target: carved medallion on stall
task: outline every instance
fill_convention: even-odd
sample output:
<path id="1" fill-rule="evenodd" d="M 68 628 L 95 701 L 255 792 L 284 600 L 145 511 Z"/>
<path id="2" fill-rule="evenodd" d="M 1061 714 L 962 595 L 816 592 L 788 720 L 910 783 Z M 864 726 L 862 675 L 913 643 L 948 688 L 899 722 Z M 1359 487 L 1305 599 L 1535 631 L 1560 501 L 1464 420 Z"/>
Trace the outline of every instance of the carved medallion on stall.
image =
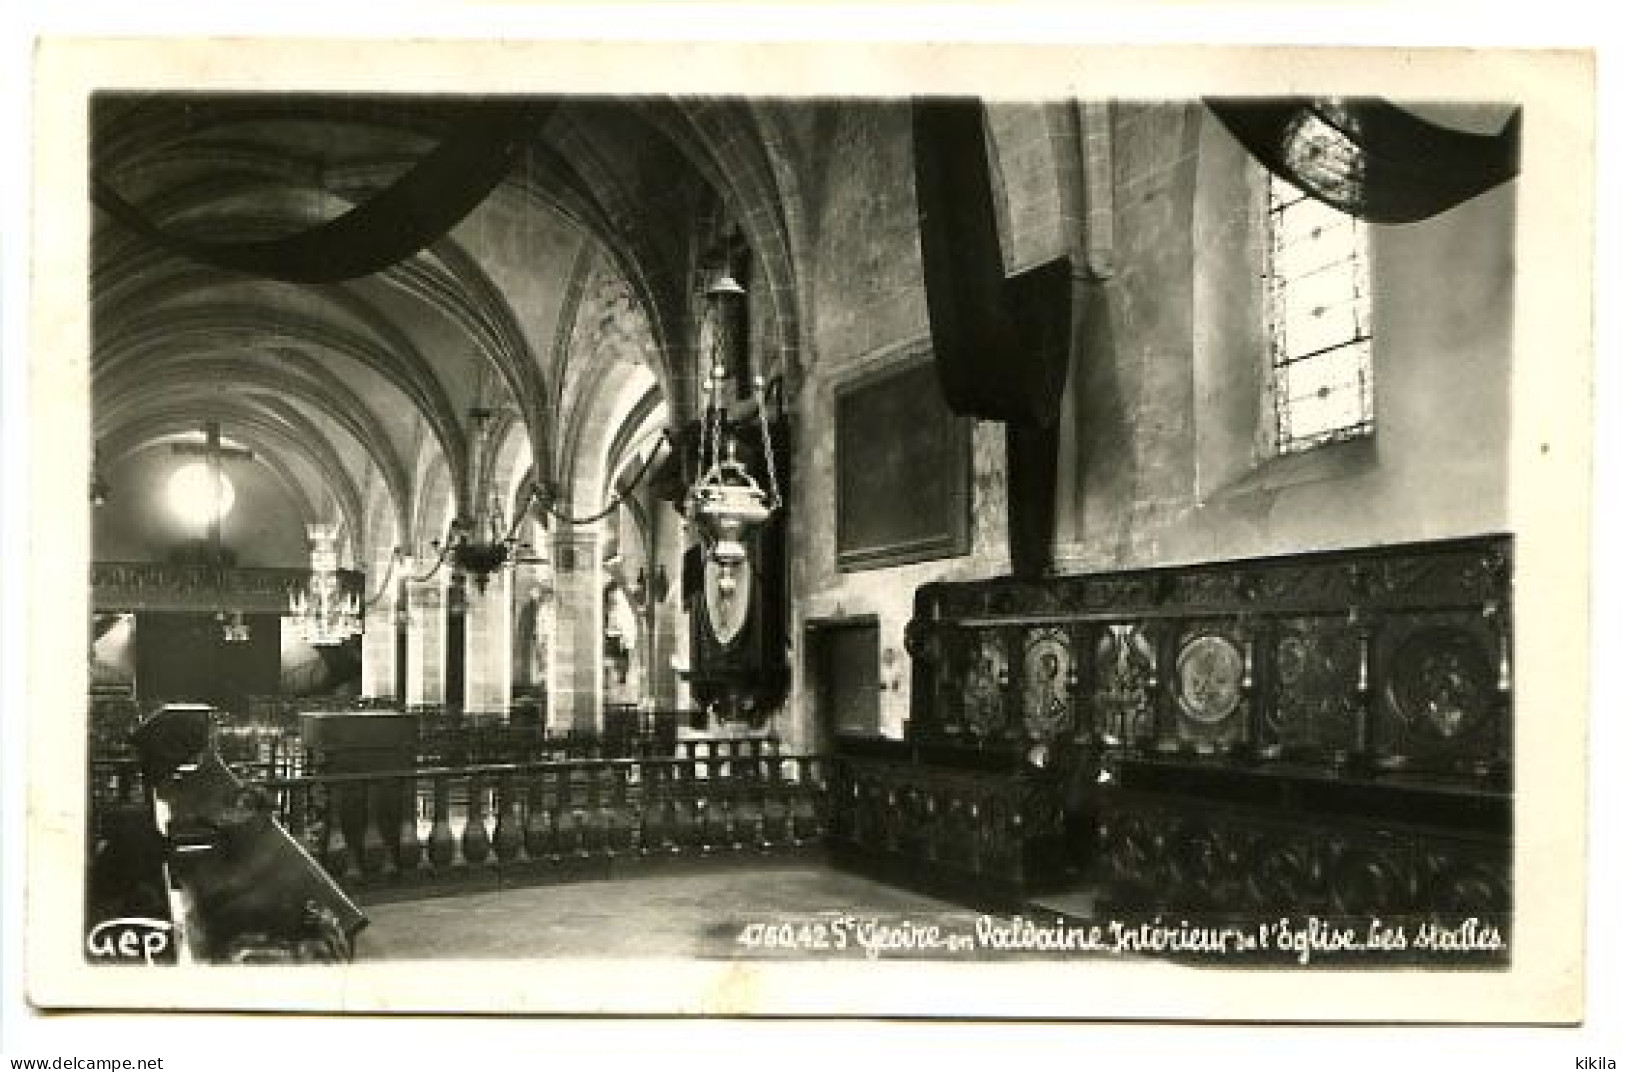
<path id="1" fill-rule="evenodd" d="M 1240 720 L 1234 717 L 1243 703 L 1244 656 L 1233 639 L 1208 627 L 1194 632 L 1183 642 L 1175 659 L 1173 684 L 1178 715 L 1178 737 L 1201 753 L 1234 741 L 1240 737 Z"/>
<path id="2" fill-rule="evenodd" d="M 1023 672 L 1023 712 L 1026 729 L 1031 737 L 1046 742 L 1069 730 L 1072 724 L 1071 682 L 1075 680 L 1072 654 L 1065 633 L 1057 628 L 1033 630 L 1028 636 Z"/>
<path id="3" fill-rule="evenodd" d="M 751 571 L 747 568 L 726 568 L 708 558 L 704 572 L 704 593 L 707 623 L 718 644 L 727 648 L 738 638 L 747 621 L 751 604 L 752 586 Z"/>
<path id="4" fill-rule="evenodd" d="M 1109 743 L 1149 736 L 1153 729 L 1150 718 L 1156 659 L 1154 647 L 1139 626 L 1132 624 L 1114 624 L 1104 627 L 1096 646 L 1097 687 L 1095 693 L 1096 729 Z"/>
<path id="5" fill-rule="evenodd" d="M 1180 707 L 1186 717 L 1205 724 L 1216 724 L 1229 717 L 1241 703 L 1242 656 L 1233 643 L 1223 636 L 1207 634 L 1190 640 L 1179 654 L 1176 665 L 1178 687 L 1177 696 Z"/>
<path id="6" fill-rule="evenodd" d="M 1421 760 L 1452 766 L 1484 762 L 1492 759 L 1499 744 L 1496 731 L 1500 705 L 1495 671 L 1486 640 L 1477 632 L 1457 625 L 1427 624 L 1408 634 L 1395 646 L 1387 678 L 1387 705 L 1396 724 L 1386 742 L 1387 750 Z"/>
<path id="7" fill-rule="evenodd" d="M 1002 730 L 1005 724 L 1004 691 L 1009 679 L 1009 663 L 1002 639 L 996 632 L 984 631 L 978 635 L 972 659 L 964 680 L 964 715 L 969 731 L 978 736 L 990 736 Z"/>

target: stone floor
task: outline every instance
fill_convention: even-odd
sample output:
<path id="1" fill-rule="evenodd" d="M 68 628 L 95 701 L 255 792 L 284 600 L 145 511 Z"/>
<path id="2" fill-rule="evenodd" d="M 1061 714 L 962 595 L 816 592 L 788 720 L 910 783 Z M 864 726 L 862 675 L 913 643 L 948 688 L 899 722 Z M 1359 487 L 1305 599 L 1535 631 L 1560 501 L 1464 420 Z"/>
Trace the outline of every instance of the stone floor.
<path id="1" fill-rule="evenodd" d="M 405 960 L 563 957 L 700 957 L 729 955 L 729 946 L 749 921 L 807 917 L 818 913 L 847 911 L 895 916 L 911 913 L 950 913 L 972 919 L 974 914 L 958 906 L 814 864 L 779 864 L 754 868 L 641 877 L 531 887 L 367 906 L 370 923 L 358 940 L 358 960 Z"/>

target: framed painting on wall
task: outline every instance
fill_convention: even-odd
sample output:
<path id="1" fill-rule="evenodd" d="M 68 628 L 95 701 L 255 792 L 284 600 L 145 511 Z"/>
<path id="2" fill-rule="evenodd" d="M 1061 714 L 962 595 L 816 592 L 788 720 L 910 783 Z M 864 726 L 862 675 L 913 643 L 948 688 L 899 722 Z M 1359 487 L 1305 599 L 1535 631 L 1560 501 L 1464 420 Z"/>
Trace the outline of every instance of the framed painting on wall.
<path id="1" fill-rule="evenodd" d="M 836 465 L 836 561 L 841 572 L 871 569 L 966 554 L 970 547 L 971 419 L 950 412 L 943 397 L 929 349 L 911 351 L 904 358 L 835 386 L 834 393 Z"/>

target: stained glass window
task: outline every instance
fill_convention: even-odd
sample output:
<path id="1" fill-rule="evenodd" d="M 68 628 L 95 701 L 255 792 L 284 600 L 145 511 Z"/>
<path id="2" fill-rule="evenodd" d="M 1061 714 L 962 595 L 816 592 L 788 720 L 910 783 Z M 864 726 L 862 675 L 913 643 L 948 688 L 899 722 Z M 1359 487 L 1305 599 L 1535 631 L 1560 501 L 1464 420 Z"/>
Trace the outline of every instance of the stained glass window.
<path id="1" fill-rule="evenodd" d="M 1286 454 L 1373 433 L 1374 427 L 1370 280 L 1367 225 L 1307 195 L 1272 174 L 1268 179 L 1267 312 L 1271 354 L 1271 385 L 1276 422 L 1275 441 L 1277 453 Z"/>

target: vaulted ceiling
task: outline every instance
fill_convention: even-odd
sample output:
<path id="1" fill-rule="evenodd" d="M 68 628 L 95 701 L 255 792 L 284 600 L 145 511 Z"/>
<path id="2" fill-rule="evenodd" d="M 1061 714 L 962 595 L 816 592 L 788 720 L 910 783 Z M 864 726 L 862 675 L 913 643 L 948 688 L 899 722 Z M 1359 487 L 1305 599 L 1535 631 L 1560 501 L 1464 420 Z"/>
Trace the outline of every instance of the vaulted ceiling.
<path id="1" fill-rule="evenodd" d="M 798 341 L 793 264 L 794 229 L 773 117 L 744 102 L 660 99 L 476 99 L 286 95 L 168 95 L 100 96 L 92 106 L 91 170 L 96 203 L 92 235 L 93 412 L 98 462 L 104 471 L 175 440 L 194 439 L 209 420 L 271 470 L 306 517 L 284 522 L 343 521 L 346 556 L 357 563 L 392 545 L 421 546 L 484 495 L 510 495 L 516 465 L 549 482 L 568 481 L 586 420 L 614 423 L 625 385 L 607 366 L 642 367 L 677 410 L 691 404 L 695 272 L 722 217 L 735 221 L 765 277 L 761 335 L 774 360 L 794 362 Z M 314 281 L 248 268 L 210 252 L 292 243 L 337 226 L 381 200 L 499 109 L 510 138 L 493 186 L 466 212 L 402 259 L 364 273 Z M 348 261 L 357 250 L 349 242 L 329 247 L 330 259 Z M 402 235 L 367 235 L 383 248 Z"/>

